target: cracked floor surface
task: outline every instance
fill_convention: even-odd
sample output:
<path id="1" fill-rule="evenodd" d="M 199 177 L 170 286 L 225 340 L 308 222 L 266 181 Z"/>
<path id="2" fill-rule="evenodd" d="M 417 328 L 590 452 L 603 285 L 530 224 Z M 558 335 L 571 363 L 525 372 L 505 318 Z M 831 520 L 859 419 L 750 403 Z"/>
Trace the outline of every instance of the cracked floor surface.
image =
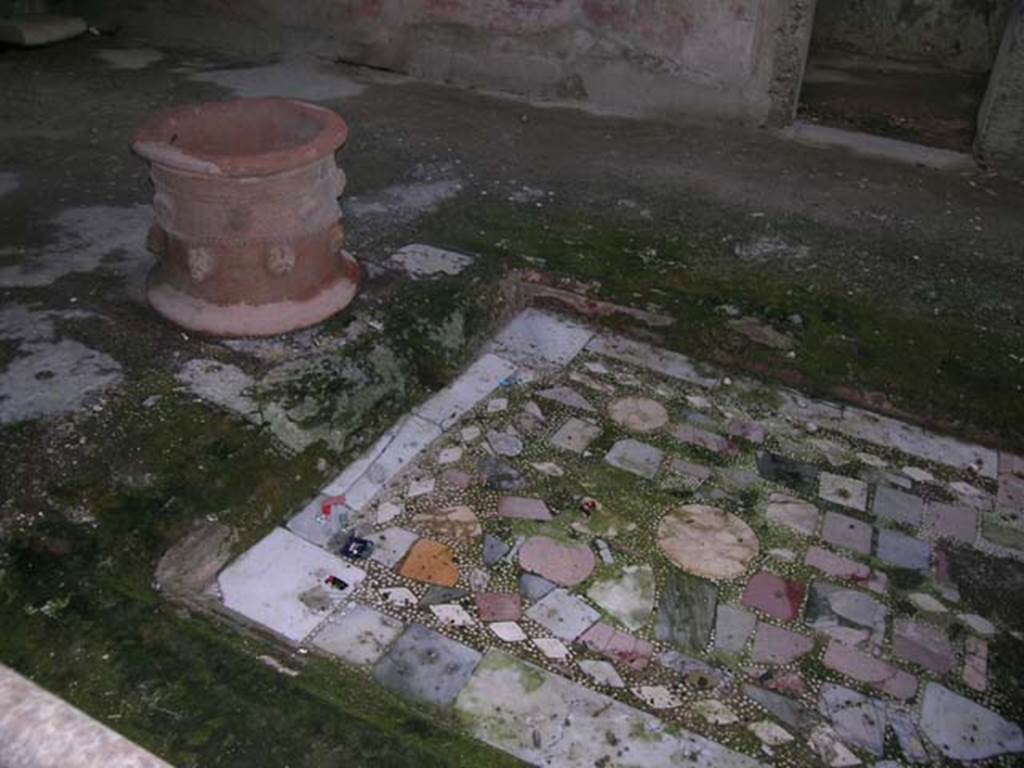
<path id="1" fill-rule="evenodd" d="M 0 115 L 0 528 L 0 614 L 9 631 L 0 640 L 0 659 L 179 765 L 307 764 L 324 766 L 357 754 L 364 764 L 497 765 L 508 759 L 461 736 L 460 723 L 424 714 L 355 677 L 339 679 L 333 663 L 212 624 L 183 563 L 208 576 L 264 538 L 380 438 L 397 419 L 452 380 L 515 304 L 501 279 L 514 270 L 530 284 L 584 295 L 583 309 L 611 301 L 645 310 L 605 320 L 670 349 L 812 392 L 826 392 L 1021 453 L 1021 186 L 990 174 L 949 175 L 800 147 L 768 134 L 716 126 L 639 122 L 438 87 L 319 62 L 224 61 L 215 54 L 161 50 L 150 41 L 89 38 L 46 49 L 0 53 L 7 108 Z M 156 319 L 141 297 L 149 261 L 143 247 L 150 195 L 143 164 L 126 149 L 132 129 L 152 110 L 187 101 L 256 93 L 269 88 L 338 108 L 355 130 L 340 160 L 351 181 L 344 203 L 349 241 L 370 278 L 351 310 L 316 329 L 274 340 L 222 342 L 188 336 Z M 962 603 L 889 575 L 890 596 L 921 593 L 942 603 L 948 616 L 980 614 L 1000 629 L 988 642 L 988 706 L 1019 699 L 1015 590 L 997 596 L 989 585 L 1022 583 L 1013 558 L 991 557 L 951 540 L 948 560 Z M 410 242 L 460 250 L 465 268 L 411 274 L 408 254 L 392 260 Z M 757 562 L 776 575 L 810 570 L 804 545 L 760 546 Z M 877 480 L 868 484 L 870 555 L 841 550 L 851 562 L 876 557 L 882 530 L 909 531 L 874 514 Z M 791 623 L 763 616 L 763 624 L 818 639 L 804 609 Z M 962 505 L 962 498 L 931 493 L 928 477 L 907 475 L 923 502 Z M 959 666 L 974 630 L 948 618 Z M 612 567 L 594 550 L 598 570 L 633 564 L 604 530 Z M 981 514 L 977 524 L 1004 531 L 999 546 L 1014 546 L 1013 523 Z M 886 644 L 900 620 L 925 610 L 888 604 Z M 726 590 L 716 604 L 749 624 L 741 597 Z M 741 725 L 733 728 L 737 748 L 758 747 L 760 736 Z M 840 514 L 815 492 L 796 495 L 803 502 Z M 577 515 L 575 504 L 537 495 L 550 508 Z M 655 717 L 628 689 L 619 704 Z M 504 680 L 509 665 L 490 657 L 483 669 Z M 793 549 L 795 562 L 770 560 L 769 549 Z M 955 479 L 929 467 L 924 464 L 949 495 Z M 622 448 L 620 463 L 652 465 Z M 736 463 L 752 473 L 753 447 Z M 626 583 L 641 588 L 646 572 L 639 569 Z M 778 509 L 806 511 L 802 505 L 781 499 Z M 806 738 L 781 750 L 814 749 Z M 410 517 L 393 524 L 420 533 Z M 990 476 L 979 490 L 999 495 Z M 544 442 L 519 433 L 525 448 Z M 514 546 L 513 529 L 495 538 Z M 805 706 L 826 706 L 805 691 Z M 692 466 L 699 458 L 672 444 Z M 817 452 L 804 461 L 825 469 Z"/>

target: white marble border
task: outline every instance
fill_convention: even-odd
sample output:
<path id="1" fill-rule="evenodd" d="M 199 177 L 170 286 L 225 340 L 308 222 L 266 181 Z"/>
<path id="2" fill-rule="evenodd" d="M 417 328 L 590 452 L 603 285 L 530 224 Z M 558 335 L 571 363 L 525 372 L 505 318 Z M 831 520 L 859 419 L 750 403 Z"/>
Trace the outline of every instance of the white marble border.
<path id="1" fill-rule="evenodd" d="M 330 482 L 316 499 L 286 524 L 289 530 L 319 546 L 325 546 L 338 531 L 334 521 L 318 521 L 320 504 L 329 497 L 344 497 L 349 513 L 361 513 L 392 479 L 465 414 L 514 377 L 529 378 L 534 371 L 551 372 L 569 365 L 582 350 L 648 369 L 653 372 L 713 391 L 727 379 L 721 371 L 691 360 L 685 356 L 616 334 L 602 333 L 563 316 L 531 308 L 518 313 L 485 348 L 484 352 L 464 373 L 393 426 L 368 451 Z M 895 449 L 915 458 L 974 472 L 990 481 L 998 478 L 999 452 L 951 437 L 936 434 L 914 425 L 858 408 L 804 397 L 795 391 L 778 388 L 783 397 L 782 413 L 802 423 L 812 422 L 883 448 Z"/>
<path id="2" fill-rule="evenodd" d="M 252 604 L 225 606 L 235 613 L 267 627 L 294 642 L 303 642 L 315 633 L 314 617 L 267 604 L 257 591 L 260 574 L 242 573 L 249 555 L 272 539 L 284 537 L 290 542 L 274 542 L 295 553 L 297 562 L 289 563 L 290 585 L 278 597 L 287 601 L 315 573 L 319 579 L 327 568 L 349 577 L 354 589 L 360 580 L 338 556 L 323 552 L 343 526 L 333 517 L 328 521 L 317 520 L 321 502 L 328 497 L 343 497 L 348 512 L 357 519 L 393 480 L 463 416 L 508 383 L 529 381 L 538 373 L 556 372 L 570 364 L 583 350 L 632 365 L 709 390 L 731 383 L 720 370 L 696 363 L 683 355 L 615 334 L 599 333 L 576 321 L 536 309 L 528 309 L 514 317 L 485 348 L 481 356 L 457 379 L 398 421 L 369 450 L 326 485 L 319 496 L 286 524 L 289 531 L 278 529 L 229 566 L 220 576 L 222 587 L 225 579 L 251 580 L 234 589 Z M 779 387 L 774 389 L 782 396 L 781 414 L 797 422 L 817 424 L 882 447 L 993 479 L 998 476 L 1000 454 L 993 450 L 929 432 L 921 428 L 853 407 L 803 397 L 799 393 Z M 760 764 L 703 739 L 712 765 L 724 759 L 748 766 Z M 478 729 L 476 736 L 528 760 L 538 756 L 537 750 L 501 740 Z M 757 388 L 756 382 L 738 378 L 733 384 Z M 637 710 L 623 706 L 625 714 L 651 718 Z M 573 685 L 556 675 L 544 673 L 564 685 Z M 281 618 L 267 624 L 266 616 Z M 602 703 L 608 697 L 593 693 Z M 549 759 L 553 748 L 543 751 Z"/>

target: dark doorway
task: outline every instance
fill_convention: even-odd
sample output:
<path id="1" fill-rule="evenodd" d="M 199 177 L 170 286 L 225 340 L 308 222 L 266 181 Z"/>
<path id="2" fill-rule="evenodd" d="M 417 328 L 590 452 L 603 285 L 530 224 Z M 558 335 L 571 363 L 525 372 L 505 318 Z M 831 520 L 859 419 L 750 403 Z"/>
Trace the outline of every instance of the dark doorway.
<path id="1" fill-rule="evenodd" d="M 976 130 L 977 116 L 1005 25 L 1012 0 L 818 0 L 808 64 L 801 95 L 799 117 L 804 120 L 959 151 L 970 151 Z"/>

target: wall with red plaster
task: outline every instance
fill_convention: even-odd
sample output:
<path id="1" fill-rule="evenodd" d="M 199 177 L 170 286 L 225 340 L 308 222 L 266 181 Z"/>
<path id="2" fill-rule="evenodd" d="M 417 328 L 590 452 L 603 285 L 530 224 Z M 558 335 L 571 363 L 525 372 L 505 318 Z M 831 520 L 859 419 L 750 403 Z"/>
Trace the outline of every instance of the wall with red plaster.
<path id="1" fill-rule="evenodd" d="M 798 81 L 779 90 L 779 55 L 796 38 L 798 58 L 809 37 L 814 0 L 246 0 L 136 0 L 114 5 L 144 7 L 152 20 L 159 9 L 209 20 L 209 11 L 260 30 L 264 39 L 285 46 L 289 37 L 301 36 L 306 50 L 442 81 L 514 92 L 538 98 L 579 100 L 626 112 L 710 113 L 761 121 L 778 112 L 779 93 L 798 90 L 802 64 L 787 67 L 785 76 Z M 228 44 L 245 42 L 235 27 Z"/>
<path id="2" fill-rule="evenodd" d="M 565 78 L 577 74 L 584 76 L 602 61 L 618 66 L 628 61 L 634 69 L 660 75 L 672 74 L 698 82 L 741 89 L 757 70 L 766 0 L 409 0 L 401 3 L 384 0 L 336 0 L 336 5 L 348 8 L 348 16 L 359 30 L 351 30 L 367 44 L 365 55 L 383 65 L 398 65 L 424 54 L 424 38 L 440 37 L 451 42 L 453 55 L 457 61 L 460 44 L 477 49 L 485 42 L 499 54 L 518 50 L 529 56 L 547 58 Z M 524 91 L 536 86 L 530 81 Z"/>

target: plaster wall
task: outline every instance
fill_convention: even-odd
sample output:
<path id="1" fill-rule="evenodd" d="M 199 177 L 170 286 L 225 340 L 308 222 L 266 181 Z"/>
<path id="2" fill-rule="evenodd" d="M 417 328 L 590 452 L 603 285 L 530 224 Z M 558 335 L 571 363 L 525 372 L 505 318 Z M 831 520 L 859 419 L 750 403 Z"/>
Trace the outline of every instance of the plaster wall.
<path id="1" fill-rule="evenodd" d="M 110 4 L 93 0 L 81 3 L 83 10 L 127 27 L 148 30 L 179 44 L 219 45 L 269 52 L 295 47 L 357 63 L 397 70 L 433 80 L 505 91 L 538 98 L 579 100 L 630 113 L 675 112 L 716 115 L 758 123 L 787 121 L 798 91 L 813 12 L 813 0 L 248 0 L 175 0 Z"/>
<path id="2" fill-rule="evenodd" d="M 254 56 L 301 54 L 393 70 L 435 81 L 512 93 L 539 100 L 564 100 L 629 114 L 719 118 L 775 127 L 787 126 L 793 119 L 812 37 L 819 47 L 842 32 L 850 45 L 878 37 L 878 46 L 902 46 L 907 58 L 939 55 L 947 65 L 966 69 L 991 67 L 998 45 L 989 50 L 1014 6 L 1018 28 L 1022 0 L 245 0 L 75 0 L 76 9 L 96 25 L 113 25 L 161 44 Z M 994 86 L 986 101 L 977 151 L 1001 166 L 1020 155 L 1024 102 L 1020 47 L 1008 33 Z"/>

